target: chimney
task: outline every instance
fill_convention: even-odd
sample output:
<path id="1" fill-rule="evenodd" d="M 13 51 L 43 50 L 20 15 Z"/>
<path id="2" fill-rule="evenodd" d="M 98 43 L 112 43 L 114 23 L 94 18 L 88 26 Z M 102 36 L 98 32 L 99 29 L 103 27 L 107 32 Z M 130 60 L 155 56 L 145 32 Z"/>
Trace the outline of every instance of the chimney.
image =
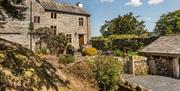
<path id="1" fill-rule="evenodd" d="M 83 8 L 83 4 L 82 4 L 79 2 L 77 2 L 76 5 L 77 6 L 81 8 Z"/>

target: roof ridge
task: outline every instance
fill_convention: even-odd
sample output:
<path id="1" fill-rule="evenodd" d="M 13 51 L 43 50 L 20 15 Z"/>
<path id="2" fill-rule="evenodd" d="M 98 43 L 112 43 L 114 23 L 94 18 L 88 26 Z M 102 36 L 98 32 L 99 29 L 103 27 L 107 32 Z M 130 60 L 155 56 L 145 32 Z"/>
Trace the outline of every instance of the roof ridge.
<path id="1" fill-rule="evenodd" d="M 35 1 L 42 2 L 57 2 L 54 0 L 37 0 Z"/>
<path id="2" fill-rule="evenodd" d="M 139 52 L 144 53 L 149 53 L 153 54 L 153 53 L 168 54 L 176 54 L 180 55 L 180 48 L 179 50 L 180 46 L 180 36 L 162 36 L 156 40 L 144 48 L 139 51 Z"/>
<path id="3" fill-rule="evenodd" d="M 39 3 L 43 8 L 47 10 L 56 11 L 68 13 L 75 14 L 88 15 L 89 17 L 90 14 L 83 8 L 81 8 L 77 6 L 72 4 L 64 3 L 57 2 L 54 0 L 38 0 Z"/>

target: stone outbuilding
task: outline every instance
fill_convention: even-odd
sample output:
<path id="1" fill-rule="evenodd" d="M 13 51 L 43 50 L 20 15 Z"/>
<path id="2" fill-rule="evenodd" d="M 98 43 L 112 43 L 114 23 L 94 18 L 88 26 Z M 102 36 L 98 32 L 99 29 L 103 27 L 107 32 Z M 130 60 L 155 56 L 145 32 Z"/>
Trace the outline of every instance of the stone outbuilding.
<path id="1" fill-rule="evenodd" d="M 180 78 L 180 36 L 176 36 L 178 35 L 174 36 L 163 36 L 154 41 L 154 42 L 147 46 L 143 49 L 139 51 L 142 55 L 147 57 L 148 58 L 148 62 L 147 60 L 150 69 L 150 73 L 152 74 L 168 76 L 179 78 Z"/>

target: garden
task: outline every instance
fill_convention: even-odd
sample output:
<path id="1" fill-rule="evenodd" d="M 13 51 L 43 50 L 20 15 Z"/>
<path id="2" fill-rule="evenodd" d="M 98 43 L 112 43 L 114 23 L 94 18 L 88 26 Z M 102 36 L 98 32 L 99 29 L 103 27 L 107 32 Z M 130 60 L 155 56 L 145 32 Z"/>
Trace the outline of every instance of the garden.
<path id="1" fill-rule="evenodd" d="M 138 50 L 149 44 L 157 38 L 158 37 L 149 37 L 149 33 L 144 30 L 139 31 L 138 29 L 136 34 L 133 32 L 128 31 L 127 33 L 123 34 L 119 33 L 111 34 L 107 35 L 107 31 L 103 34 L 103 30 L 101 30 L 102 32 L 103 36 L 92 38 L 91 43 L 92 47 L 84 47 L 77 51 L 81 53 L 81 57 L 76 55 L 76 51 L 73 46 L 68 44 L 65 34 L 62 33 L 55 35 L 51 32 L 51 29 L 45 27 L 43 28 L 35 29 L 33 37 L 35 37 L 39 39 L 36 44 L 36 51 L 35 53 L 41 57 L 46 59 L 46 56 L 50 55 L 54 56 L 55 60 L 56 62 L 54 63 L 52 62 L 53 58 L 48 61 L 53 64 L 58 66 L 62 72 L 63 71 L 65 74 L 72 75 L 77 78 L 80 79 L 85 80 L 94 84 L 96 85 L 99 90 L 104 91 L 116 90 L 121 89 L 124 87 L 128 91 L 133 89 L 139 91 L 138 88 L 140 87 L 132 87 L 131 83 L 126 82 L 128 81 L 123 81 L 121 74 L 128 73 L 128 74 L 141 75 L 147 75 L 148 73 L 148 67 L 146 63 L 146 58 L 139 56 Z M 139 26 L 133 26 L 138 28 L 143 29 L 141 21 L 138 22 Z M 135 17 L 130 13 L 124 16 L 125 17 Z M 105 26 L 101 28 L 103 29 Z"/>

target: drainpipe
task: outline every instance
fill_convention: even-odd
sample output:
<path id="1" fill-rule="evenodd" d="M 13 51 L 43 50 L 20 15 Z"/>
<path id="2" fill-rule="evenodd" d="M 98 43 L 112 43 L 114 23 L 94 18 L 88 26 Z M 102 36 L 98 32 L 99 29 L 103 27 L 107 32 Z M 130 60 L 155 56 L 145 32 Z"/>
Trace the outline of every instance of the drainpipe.
<path id="1" fill-rule="evenodd" d="M 30 24 L 29 28 L 30 32 L 30 50 L 32 50 L 32 32 L 33 28 L 32 17 L 32 0 L 30 3 Z"/>

